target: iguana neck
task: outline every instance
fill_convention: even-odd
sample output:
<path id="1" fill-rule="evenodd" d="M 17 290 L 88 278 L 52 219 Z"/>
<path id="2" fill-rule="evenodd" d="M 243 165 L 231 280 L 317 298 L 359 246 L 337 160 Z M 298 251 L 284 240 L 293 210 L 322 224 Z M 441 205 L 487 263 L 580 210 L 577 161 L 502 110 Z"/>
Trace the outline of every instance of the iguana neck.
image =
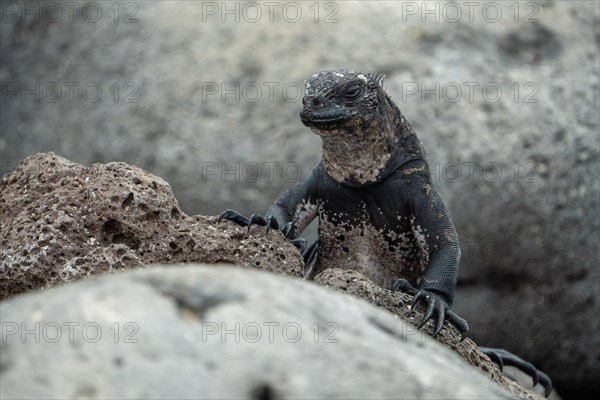
<path id="1" fill-rule="evenodd" d="M 377 117 L 363 123 L 355 128 L 350 135 L 346 127 L 345 132 L 332 132 L 327 135 L 321 135 L 322 141 L 323 164 L 328 174 L 337 181 L 348 186 L 360 187 L 367 186 L 379 182 L 407 162 L 422 159 L 426 164 L 424 152 L 416 135 L 397 107 L 386 96 L 385 103 L 380 106 L 382 110 Z"/>

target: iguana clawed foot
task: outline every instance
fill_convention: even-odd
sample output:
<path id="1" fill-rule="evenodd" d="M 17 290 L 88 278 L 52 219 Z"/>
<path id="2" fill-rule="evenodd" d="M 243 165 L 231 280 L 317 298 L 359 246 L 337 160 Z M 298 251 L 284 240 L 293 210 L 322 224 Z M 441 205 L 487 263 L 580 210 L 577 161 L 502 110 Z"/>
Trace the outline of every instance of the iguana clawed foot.
<path id="1" fill-rule="evenodd" d="M 217 223 L 224 219 L 229 220 L 243 227 L 247 227 L 249 232 L 252 225 L 266 226 L 266 232 L 268 233 L 270 229 L 282 230 L 281 231 L 288 241 L 298 248 L 301 252 L 305 251 L 307 244 L 304 238 L 293 239 L 296 231 L 296 228 L 292 222 L 289 222 L 282 227 L 281 227 L 279 222 L 274 216 L 270 216 L 265 219 L 261 214 L 252 214 L 249 218 L 234 210 L 228 209 L 217 216 Z"/>
<path id="2" fill-rule="evenodd" d="M 414 308 L 419 302 L 424 301 L 427 303 L 427 310 L 418 328 L 420 329 L 431 319 L 436 315 L 434 331 L 432 335 L 434 337 L 442 330 L 443 324 L 446 319 L 456 327 L 461 334 L 461 341 L 465 339 L 469 330 L 468 323 L 451 310 L 449 305 L 440 295 L 428 290 L 414 288 L 410 282 L 403 278 L 399 278 L 394 284 L 393 289 L 401 291 L 410 294 L 414 296 L 412 307 Z"/>
<path id="3" fill-rule="evenodd" d="M 514 366 L 531 377 L 533 381 L 533 386 L 536 386 L 539 382 L 544 388 L 545 395 L 547 398 L 552 391 L 552 385 L 551 380 L 547 374 L 537 369 L 534 365 L 503 349 L 484 347 L 480 347 L 481 352 L 488 356 L 498 367 L 502 372 L 504 365 Z"/>

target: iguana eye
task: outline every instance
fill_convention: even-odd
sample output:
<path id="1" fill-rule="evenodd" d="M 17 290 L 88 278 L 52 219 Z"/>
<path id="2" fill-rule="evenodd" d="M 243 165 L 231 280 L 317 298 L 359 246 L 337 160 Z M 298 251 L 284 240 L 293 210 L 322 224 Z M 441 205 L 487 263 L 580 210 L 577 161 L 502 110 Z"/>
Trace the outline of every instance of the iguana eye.
<path id="1" fill-rule="evenodd" d="M 348 100 L 356 100 L 360 95 L 362 91 L 360 87 L 356 86 L 350 86 L 344 93 L 344 98 Z"/>

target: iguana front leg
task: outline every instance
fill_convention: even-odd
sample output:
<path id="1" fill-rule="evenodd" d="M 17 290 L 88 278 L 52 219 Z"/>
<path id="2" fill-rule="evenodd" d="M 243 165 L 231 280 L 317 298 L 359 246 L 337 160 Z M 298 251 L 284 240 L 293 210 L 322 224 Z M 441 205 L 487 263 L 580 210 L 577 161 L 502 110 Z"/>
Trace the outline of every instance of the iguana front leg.
<path id="1" fill-rule="evenodd" d="M 252 225 L 266 226 L 267 233 L 271 228 L 281 230 L 288 239 L 291 239 L 293 235 L 293 224 L 291 221 L 285 222 L 284 218 L 277 219 L 275 216 L 267 214 L 267 218 L 266 219 L 259 214 L 252 214 L 249 218 L 245 216 L 237 211 L 230 209 L 228 209 L 217 216 L 217 223 L 224 219 L 229 220 L 243 227 L 248 227 L 248 231 Z M 283 228 L 281 228 L 281 224 L 283 224 Z"/>
<path id="2" fill-rule="evenodd" d="M 441 330 L 446 319 L 456 327 L 465 339 L 469 329 L 468 323 L 451 310 L 456 285 L 460 255 L 460 250 L 456 231 L 441 199 L 429 183 L 428 179 L 416 173 L 412 178 L 406 180 L 404 189 L 410 199 L 409 213 L 412 217 L 411 222 L 413 233 L 420 248 L 425 263 L 425 267 L 419 287 L 415 288 L 409 281 L 403 278 L 398 279 L 394 285 L 394 289 L 403 291 L 414 295 L 413 306 L 423 301 L 428 305 L 419 329 L 435 316 L 435 325 L 433 336 L 437 335 Z"/>
<path id="3" fill-rule="evenodd" d="M 273 229 L 280 230 L 288 240 L 302 252 L 306 251 L 306 240 L 303 238 L 295 238 L 295 233 L 297 230 L 291 221 L 283 224 L 283 228 L 280 227 L 284 220 L 282 218 L 282 222 L 272 215 L 268 215 L 266 219 L 259 214 L 253 214 L 249 218 L 238 212 L 232 209 L 228 209 L 217 216 L 217 223 L 224 219 L 229 220 L 243 227 L 248 227 L 248 232 L 252 225 L 266 226 L 267 233 L 271 228 Z"/>
<path id="4" fill-rule="evenodd" d="M 234 210 L 228 209 L 219 215 L 217 221 L 224 219 L 229 220 L 241 226 L 247 227 L 249 231 L 252 225 L 265 226 L 267 231 L 274 229 L 280 230 L 288 240 L 303 252 L 306 250 L 306 240 L 298 237 L 300 234 L 316 216 L 316 205 L 311 204 L 311 198 L 314 198 L 314 186 L 315 178 L 311 175 L 300 181 L 277 199 L 267 212 L 264 217 L 259 214 L 253 214 L 249 218 Z"/>

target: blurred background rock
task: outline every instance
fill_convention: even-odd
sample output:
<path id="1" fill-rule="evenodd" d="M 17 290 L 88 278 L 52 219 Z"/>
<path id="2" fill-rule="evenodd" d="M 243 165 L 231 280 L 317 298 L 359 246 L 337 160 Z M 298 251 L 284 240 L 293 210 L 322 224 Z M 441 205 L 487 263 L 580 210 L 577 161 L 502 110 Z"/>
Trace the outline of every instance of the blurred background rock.
<path id="1" fill-rule="evenodd" d="M 230 207 L 247 214 L 265 211 L 275 198 L 309 171 L 320 156 L 320 140 L 299 123 L 302 81 L 319 70 L 340 69 L 385 72 L 387 89 L 417 131 L 427 150 L 435 184 L 450 210 L 460 235 L 463 254 L 455 309 L 472 323 L 472 337 L 481 344 L 506 347 L 549 372 L 563 398 L 600 391 L 599 215 L 599 70 L 600 14 L 598 1 L 566 2 L 303 2 L 100 1 L 92 2 L 2 2 L 0 79 L 2 83 L 0 151 L 2 174 L 12 171 L 20 160 L 35 152 L 50 151 L 84 164 L 117 160 L 135 164 L 167 180 L 187 213 L 213 214 Z"/>

